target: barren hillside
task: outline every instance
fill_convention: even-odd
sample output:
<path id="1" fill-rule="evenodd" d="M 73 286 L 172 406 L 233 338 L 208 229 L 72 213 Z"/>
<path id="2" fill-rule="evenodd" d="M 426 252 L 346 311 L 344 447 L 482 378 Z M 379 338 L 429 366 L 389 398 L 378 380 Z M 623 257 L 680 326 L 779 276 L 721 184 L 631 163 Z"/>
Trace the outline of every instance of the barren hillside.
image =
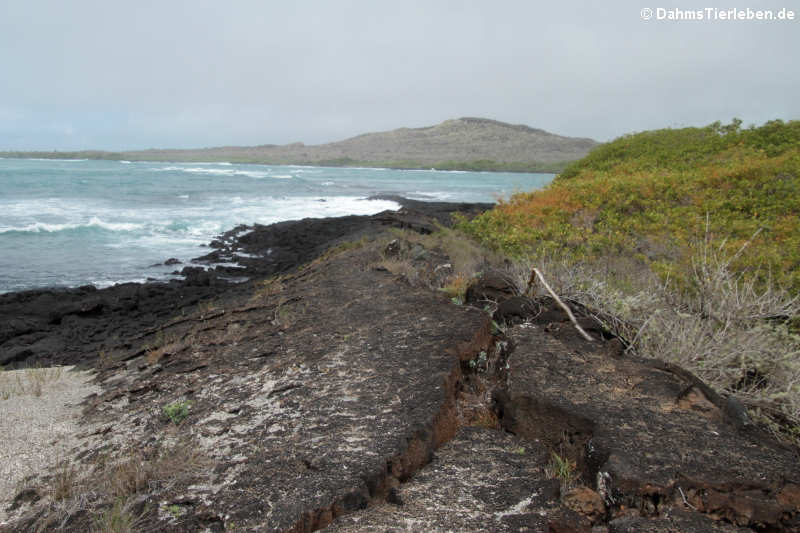
<path id="1" fill-rule="evenodd" d="M 523 125 L 514 125 L 483 118 L 461 118 L 445 121 L 437 125 L 419 128 L 403 128 L 382 132 L 368 133 L 328 144 L 306 145 L 300 142 L 284 145 L 234 146 L 194 149 L 157 149 L 123 152 L 105 152 L 99 151 L 39 153 L 3 153 L 11 157 L 71 157 L 103 159 L 193 161 L 224 161 L 250 163 L 326 165 L 331 166 L 382 166 L 400 168 L 425 168 L 479 170 L 533 171 L 559 171 L 569 162 L 582 158 L 598 143 L 592 139 L 565 137 Z"/>

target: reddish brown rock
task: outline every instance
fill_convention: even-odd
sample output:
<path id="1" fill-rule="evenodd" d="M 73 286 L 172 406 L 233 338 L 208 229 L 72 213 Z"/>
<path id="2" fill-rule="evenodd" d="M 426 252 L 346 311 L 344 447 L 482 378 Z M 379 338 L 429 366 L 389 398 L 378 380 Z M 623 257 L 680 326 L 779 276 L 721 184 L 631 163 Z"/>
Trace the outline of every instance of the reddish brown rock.
<path id="1" fill-rule="evenodd" d="M 578 486 L 569 490 L 562 496 L 562 500 L 565 506 L 579 514 L 585 516 L 592 522 L 597 522 L 605 516 L 605 505 L 602 498 L 596 491 L 584 486 Z"/>

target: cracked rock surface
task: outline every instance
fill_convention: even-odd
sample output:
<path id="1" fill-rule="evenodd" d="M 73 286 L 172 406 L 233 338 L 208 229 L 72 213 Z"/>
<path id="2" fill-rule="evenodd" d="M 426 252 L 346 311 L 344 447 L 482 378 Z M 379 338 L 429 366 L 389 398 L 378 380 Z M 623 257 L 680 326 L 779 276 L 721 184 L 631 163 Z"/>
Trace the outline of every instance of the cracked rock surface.
<path id="1" fill-rule="evenodd" d="M 583 482 L 602 495 L 612 517 L 633 510 L 641 516 L 612 526 L 621 531 L 635 531 L 639 524 L 670 524 L 663 517 L 676 508 L 694 510 L 706 516 L 740 526 L 779 531 L 798 531 L 800 504 L 800 464 L 796 450 L 783 447 L 755 428 L 743 428 L 682 372 L 671 373 L 668 366 L 651 361 L 609 356 L 607 351 L 577 338 L 566 344 L 539 325 L 527 323 L 513 328 L 509 334 L 515 350 L 509 359 L 508 384 L 502 395 L 504 427 L 519 436 L 547 442 L 551 448 L 563 450 L 578 466 Z M 684 524 L 681 531 L 694 531 L 684 519 L 672 518 Z"/>
<path id="2" fill-rule="evenodd" d="M 586 533 L 800 531 L 800 463 L 796 450 L 784 447 L 757 428 L 733 416 L 722 400 L 689 374 L 662 363 L 624 356 L 611 341 L 584 342 L 552 302 L 525 299 L 509 280 L 495 276 L 476 297 L 480 308 L 456 305 L 444 295 L 382 268 L 388 226 L 430 232 L 449 207 L 430 214 L 402 212 L 339 220 L 322 236 L 315 230 L 339 219 L 234 230 L 214 245 L 220 257 L 241 252 L 250 281 L 235 286 L 198 271 L 183 284 L 66 291 L 68 304 L 48 312 L 53 295 L 46 291 L 8 296 L 0 302 L 0 316 L 10 316 L 25 308 L 24 320 L 0 328 L 0 354 L 18 362 L 74 361 L 96 368 L 98 392 L 83 402 L 82 432 L 70 454 L 72 492 L 56 499 L 57 472 L 43 472 L 21 485 L 11 523 L 1 531 L 92 531 L 115 512 L 131 518 L 133 531 L 279 531 L 582 532 Z M 432 274 L 446 270 L 441 250 L 413 254 Z M 486 298 L 497 304 L 495 318 L 508 325 L 502 333 L 483 308 Z M 328 244 L 363 238 L 360 243 L 327 253 Z M 393 239 L 397 251 L 419 247 Z"/>

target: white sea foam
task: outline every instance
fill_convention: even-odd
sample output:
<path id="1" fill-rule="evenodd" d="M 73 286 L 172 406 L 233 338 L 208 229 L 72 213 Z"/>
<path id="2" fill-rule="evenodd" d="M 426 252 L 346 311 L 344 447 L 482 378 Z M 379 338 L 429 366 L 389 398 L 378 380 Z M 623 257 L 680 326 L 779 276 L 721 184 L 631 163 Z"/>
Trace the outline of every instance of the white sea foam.
<path id="1" fill-rule="evenodd" d="M 216 168 L 194 167 L 186 167 L 168 166 L 166 167 L 154 168 L 149 170 L 160 172 L 168 171 L 173 172 L 183 172 L 193 174 L 224 176 L 242 176 L 259 179 L 266 178 L 274 178 L 283 179 L 292 178 L 292 175 L 279 175 L 271 174 L 272 170 L 268 169 L 264 171 L 252 170 L 245 170 L 233 168 Z"/>
<path id="2" fill-rule="evenodd" d="M 312 174 L 317 174 L 322 172 L 322 170 L 317 169 L 313 169 L 297 168 L 293 170 L 294 173 L 299 174 L 307 173 Z"/>
<path id="3" fill-rule="evenodd" d="M 455 195 L 451 192 L 445 191 L 413 191 L 406 194 L 409 198 L 414 199 L 428 200 L 433 199 L 441 201 L 447 201 L 453 199 Z"/>
<path id="4" fill-rule="evenodd" d="M 107 280 L 95 280 L 90 283 L 99 289 L 107 288 L 115 285 L 129 283 L 144 283 L 148 280 L 145 278 L 135 278 L 131 279 Z"/>
<path id="5" fill-rule="evenodd" d="M 126 160 L 120 160 L 119 162 L 122 164 L 131 164 L 131 162 Z"/>
<path id="6" fill-rule="evenodd" d="M 46 161 L 69 162 L 84 162 L 89 160 L 87 159 L 72 159 L 52 158 L 22 158 L 30 161 Z"/>
<path id="7" fill-rule="evenodd" d="M 37 233 L 46 232 L 50 233 L 87 227 L 95 227 L 104 229 L 110 231 L 133 231 L 143 228 L 144 224 L 128 223 L 120 223 L 106 222 L 96 217 L 92 217 L 87 223 L 70 223 L 56 224 L 52 223 L 36 222 L 23 227 L 0 227 L 0 234 L 14 232 L 30 232 Z"/>

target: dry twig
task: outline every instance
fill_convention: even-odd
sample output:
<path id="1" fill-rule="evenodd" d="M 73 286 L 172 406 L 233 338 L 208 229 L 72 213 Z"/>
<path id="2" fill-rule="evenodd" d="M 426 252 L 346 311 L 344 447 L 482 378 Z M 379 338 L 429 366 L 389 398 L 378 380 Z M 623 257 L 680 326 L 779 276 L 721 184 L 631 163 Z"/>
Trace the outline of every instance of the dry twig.
<path id="1" fill-rule="evenodd" d="M 534 276 L 537 277 L 547 291 L 566 313 L 573 324 L 585 340 L 592 342 L 594 340 L 578 323 L 572 312 L 569 308 L 552 289 L 546 281 L 541 273 L 537 268 L 533 268 L 528 286 L 526 290 L 530 288 L 534 280 Z"/>

